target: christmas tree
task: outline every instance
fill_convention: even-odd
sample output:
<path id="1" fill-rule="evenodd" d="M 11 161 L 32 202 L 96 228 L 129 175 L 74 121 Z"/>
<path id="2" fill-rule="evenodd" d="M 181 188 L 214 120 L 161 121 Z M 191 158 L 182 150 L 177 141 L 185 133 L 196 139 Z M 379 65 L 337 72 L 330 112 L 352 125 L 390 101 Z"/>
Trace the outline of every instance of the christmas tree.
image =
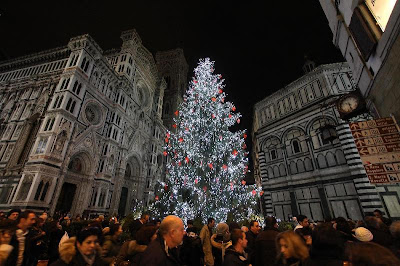
<path id="1" fill-rule="evenodd" d="M 230 102 L 225 101 L 226 96 L 222 76 L 214 73 L 214 63 L 208 59 L 200 60 L 199 66 L 195 70 L 195 76 L 190 83 L 183 102 L 175 113 L 174 132 L 168 131 L 165 138 L 165 147 L 164 156 L 168 156 L 166 182 L 160 183 L 156 189 L 155 200 L 151 208 L 160 218 L 172 213 L 180 217 L 188 219 L 199 217 L 204 221 L 209 217 L 215 218 L 218 222 L 227 220 L 228 213 L 237 221 L 249 218 L 256 210 L 260 190 L 254 186 L 246 186 L 246 182 L 243 180 L 248 169 L 248 164 L 245 140 L 246 132 L 242 130 L 231 132 L 229 128 L 240 121 L 241 114 L 236 111 L 236 107 Z"/>

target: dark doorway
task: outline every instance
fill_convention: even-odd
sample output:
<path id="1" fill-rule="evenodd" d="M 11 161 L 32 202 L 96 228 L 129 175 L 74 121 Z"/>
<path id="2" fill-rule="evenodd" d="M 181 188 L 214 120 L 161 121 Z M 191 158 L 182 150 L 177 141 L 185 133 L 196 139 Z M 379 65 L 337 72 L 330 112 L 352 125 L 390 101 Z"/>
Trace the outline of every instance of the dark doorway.
<path id="1" fill-rule="evenodd" d="M 119 205 L 118 214 L 121 216 L 125 216 L 125 210 L 127 201 L 128 193 L 128 189 L 126 187 L 122 187 L 120 201 Z"/>
<path id="2" fill-rule="evenodd" d="M 70 211 L 74 198 L 77 186 L 74 184 L 65 182 L 62 187 L 62 188 L 56 207 L 56 212 L 66 213 Z"/>

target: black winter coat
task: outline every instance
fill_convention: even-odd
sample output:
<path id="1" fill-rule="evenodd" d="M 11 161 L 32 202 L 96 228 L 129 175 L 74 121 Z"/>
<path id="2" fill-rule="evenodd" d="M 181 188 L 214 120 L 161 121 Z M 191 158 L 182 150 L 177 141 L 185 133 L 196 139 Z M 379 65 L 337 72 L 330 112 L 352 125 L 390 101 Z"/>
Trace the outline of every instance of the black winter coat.
<path id="1" fill-rule="evenodd" d="M 4 265 L 17 265 L 19 250 L 19 242 L 16 233 L 11 237 L 10 243 L 9 244 L 14 247 L 13 248 L 13 249 L 9 255 Z M 32 233 L 30 231 L 25 237 L 25 243 L 22 266 L 33 264 L 30 262 L 32 261 L 31 250 L 30 246 L 31 244 Z"/>
<path id="2" fill-rule="evenodd" d="M 249 265 L 249 263 L 247 259 L 247 256 L 248 255 L 239 253 L 231 246 L 226 250 L 226 254 L 225 254 L 223 266 L 245 266 Z"/>
<path id="3" fill-rule="evenodd" d="M 153 240 L 148 246 L 144 252 L 139 265 L 148 266 L 177 266 L 181 265 L 179 258 L 179 252 L 178 248 L 169 249 L 167 254 L 165 250 L 164 240 L 159 234 L 157 239 Z"/>
<path id="4" fill-rule="evenodd" d="M 270 266 L 275 265 L 277 256 L 276 243 L 275 245 L 276 238 L 279 233 L 278 229 L 272 228 L 263 231 L 259 233 L 256 239 L 255 246 L 255 257 L 254 266 Z"/>

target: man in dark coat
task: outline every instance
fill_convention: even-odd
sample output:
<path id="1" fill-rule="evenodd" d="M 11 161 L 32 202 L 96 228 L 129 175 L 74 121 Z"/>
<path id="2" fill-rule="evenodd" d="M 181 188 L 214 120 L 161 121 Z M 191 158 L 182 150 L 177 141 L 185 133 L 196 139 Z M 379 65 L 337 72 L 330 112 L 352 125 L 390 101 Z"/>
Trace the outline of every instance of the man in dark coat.
<path id="1" fill-rule="evenodd" d="M 258 222 L 254 220 L 253 219 L 250 223 L 248 232 L 246 232 L 246 238 L 248 242 L 247 245 L 246 251 L 249 255 L 249 259 L 253 265 L 254 263 L 254 262 L 256 242 L 257 235 L 258 235 L 261 229 Z"/>
<path id="2" fill-rule="evenodd" d="M 273 217 L 267 217 L 265 221 L 265 230 L 258 234 L 256 239 L 255 250 L 255 261 L 254 265 L 266 266 L 275 265 L 275 261 L 277 256 L 276 246 L 275 241 L 278 234 L 279 234 L 277 220 Z"/>
<path id="3" fill-rule="evenodd" d="M 150 266 L 170 266 L 181 265 L 179 258 L 178 247 L 182 241 L 184 233 L 184 226 L 182 221 L 178 216 L 170 215 L 165 218 L 161 223 L 159 230 L 159 234 L 157 238 L 151 242 L 145 251 L 139 265 Z"/>
<path id="4" fill-rule="evenodd" d="M 140 228 L 149 221 L 149 214 L 143 213 L 141 216 L 141 218 L 136 220 L 130 225 L 129 229 L 131 234 L 131 238 L 134 239 L 135 239 L 136 232 L 139 231 Z"/>
<path id="5" fill-rule="evenodd" d="M 30 248 L 30 240 L 31 236 L 29 233 L 29 229 L 34 225 L 36 216 L 34 212 L 28 210 L 21 213 L 18 218 L 17 230 L 10 240 L 10 244 L 13 248 L 4 265 L 11 265 L 22 266 L 31 264 L 30 259 L 31 259 Z"/>
<path id="6" fill-rule="evenodd" d="M 244 250 L 247 246 L 247 243 L 246 234 L 239 229 L 234 229 L 231 233 L 231 237 L 232 245 L 227 249 L 225 254 L 223 266 L 245 266 L 249 265 L 249 263 L 247 259 L 247 255 Z"/>

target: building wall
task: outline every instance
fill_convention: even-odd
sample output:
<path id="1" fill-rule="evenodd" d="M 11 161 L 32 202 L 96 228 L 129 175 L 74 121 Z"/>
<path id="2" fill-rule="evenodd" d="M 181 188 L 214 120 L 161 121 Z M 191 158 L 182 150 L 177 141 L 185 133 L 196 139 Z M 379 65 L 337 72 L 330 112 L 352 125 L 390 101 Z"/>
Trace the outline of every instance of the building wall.
<path id="1" fill-rule="evenodd" d="M 330 28 L 333 34 L 333 43 L 339 48 L 352 70 L 354 79 L 357 85 L 369 103 L 370 108 L 376 116 L 387 117 L 393 114 L 398 121 L 400 118 L 400 109 L 398 105 L 400 86 L 398 80 L 400 76 L 400 65 L 398 59 L 400 48 L 400 2 L 396 0 L 394 6 L 389 5 L 394 1 L 371 1 L 373 0 L 359 1 L 355 0 L 349 1 L 325 1 L 321 0 L 320 3 L 328 20 Z M 380 27 L 370 7 L 372 5 L 380 7 L 384 10 L 388 10 L 391 14 L 385 28 Z M 365 47 L 370 47 L 370 54 L 363 53 Z M 388 6 L 381 6 L 387 4 Z"/>
<path id="2" fill-rule="evenodd" d="M 0 63 L 1 138 L 0 143 L 0 208 L 5 209 L 16 207 L 50 211 L 52 213 L 64 210 L 74 214 L 114 213 L 127 214 L 136 202 L 141 201 L 146 204 L 153 198 L 152 190 L 157 179 L 163 179 L 163 137 L 167 128 L 162 119 L 163 102 L 176 100 L 163 95 L 167 85 L 157 68 L 157 63 L 166 69 L 173 68 L 174 64 L 163 66 L 163 62 L 156 63 L 151 53 L 143 46 L 140 38 L 134 29 L 122 33 L 122 48 L 103 52 L 97 43 L 88 35 L 79 36 L 71 39 L 67 46 L 15 59 Z M 178 52 L 180 61 L 185 62 L 182 50 Z"/>
<path id="3" fill-rule="evenodd" d="M 320 66 L 297 80 L 256 104 L 254 108 L 254 120 L 253 131 L 255 172 L 259 173 L 264 193 L 264 207 L 267 215 L 274 215 L 278 218 L 287 220 L 292 216 L 303 214 L 317 221 L 330 217 L 342 216 L 346 218 L 359 219 L 367 212 L 371 212 L 375 209 L 380 209 L 384 211 L 380 197 L 375 187 L 369 184 L 348 125 L 340 119 L 333 104 L 339 96 L 354 90 L 351 70 L 346 62 Z M 327 123 L 335 126 L 338 138 L 331 142 L 323 141 L 319 128 Z"/>

